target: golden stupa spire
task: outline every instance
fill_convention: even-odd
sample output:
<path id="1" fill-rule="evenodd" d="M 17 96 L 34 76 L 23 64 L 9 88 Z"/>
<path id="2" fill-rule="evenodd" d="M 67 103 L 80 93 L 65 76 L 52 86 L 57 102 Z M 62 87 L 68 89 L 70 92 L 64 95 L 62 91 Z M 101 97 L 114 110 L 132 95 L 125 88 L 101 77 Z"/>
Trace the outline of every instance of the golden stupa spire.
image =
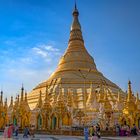
<path id="1" fill-rule="evenodd" d="M 58 108 L 62 111 L 63 110 L 65 106 L 64 95 L 62 91 L 62 87 L 60 83 L 59 88 L 59 93 L 57 99 L 57 104 L 56 104 Z"/>
<path id="2" fill-rule="evenodd" d="M 136 101 L 135 102 L 136 108 L 139 113 L 140 110 L 140 102 L 139 97 L 139 93 L 137 93 L 136 96 Z"/>
<path id="3" fill-rule="evenodd" d="M 16 110 L 22 106 L 19 106 L 18 99 L 18 98 L 19 97 L 16 97 L 13 104 L 13 110 Z"/>
<path id="4" fill-rule="evenodd" d="M 45 98 L 43 106 L 43 108 L 47 110 L 48 112 L 48 109 L 52 108 L 51 107 L 51 106 L 48 94 L 48 86 L 46 85 Z"/>
<path id="5" fill-rule="evenodd" d="M 1 93 L 0 102 L 3 107 L 3 91 L 1 89 Z"/>
<path id="6" fill-rule="evenodd" d="M 11 100 L 9 108 L 13 108 L 13 96 L 11 96 Z"/>
<path id="7" fill-rule="evenodd" d="M 45 102 L 48 102 L 49 101 L 48 94 L 48 86 L 46 86 L 45 97 Z"/>
<path id="8" fill-rule="evenodd" d="M 132 98 L 132 94 L 131 85 L 131 81 L 129 79 L 128 84 L 128 91 L 127 102 L 131 102 L 130 101 Z"/>
<path id="9" fill-rule="evenodd" d="M 25 92 L 25 102 L 27 103 L 28 102 L 27 97 L 27 92 Z"/>
<path id="10" fill-rule="evenodd" d="M 71 26 L 71 32 L 69 42 L 75 40 L 79 40 L 83 42 L 84 42 L 83 39 L 81 30 L 81 26 L 78 19 L 79 13 L 75 2 L 75 7 L 73 13 L 72 12 L 73 16 L 73 22 Z M 75 34 L 76 33 L 78 34 Z"/>
<path id="11" fill-rule="evenodd" d="M 19 105 L 20 100 L 19 99 L 19 95 L 17 95 L 17 105 Z"/>
<path id="12" fill-rule="evenodd" d="M 4 106 L 7 106 L 7 99 L 6 97 Z"/>
<path id="13" fill-rule="evenodd" d="M 24 99 L 23 100 L 24 97 L 24 88 L 22 83 L 21 94 L 21 103 Z"/>
<path id="14" fill-rule="evenodd" d="M 61 77 L 69 77 L 69 74 L 68 75 L 60 74 L 64 72 L 68 73 L 73 73 L 73 69 L 74 70 L 78 72 L 79 68 L 81 70 L 85 70 L 86 73 L 86 75 L 89 70 L 89 69 L 93 70 L 97 72 L 96 66 L 94 62 L 94 60 L 87 51 L 84 44 L 81 28 L 81 26 L 78 18 L 79 14 L 77 7 L 76 5 L 72 14 L 73 14 L 73 21 L 71 27 L 70 35 L 69 40 L 68 47 L 64 54 L 61 58 L 59 62 L 58 66 L 55 72 L 51 75 L 50 79 L 55 76 L 58 75 Z"/>
<path id="15" fill-rule="evenodd" d="M 25 91 L 25 95 L 24 106 L 25 107 L 28 112 L 30 109 L 28 102 L 27 93 L 27 91 Z"/>
<path id="16" fill-rule="evenodd" d="M 36 104 L 36 108 L 42 108 L 42 92 L 40 90 L 40 93 L 37 105 Z"/>
<path id="17" fill-rule="evenodd" d="M 137 92 L 136 97 L 136 104 L 140 103 L 139 102 L 139 94 Z"/>

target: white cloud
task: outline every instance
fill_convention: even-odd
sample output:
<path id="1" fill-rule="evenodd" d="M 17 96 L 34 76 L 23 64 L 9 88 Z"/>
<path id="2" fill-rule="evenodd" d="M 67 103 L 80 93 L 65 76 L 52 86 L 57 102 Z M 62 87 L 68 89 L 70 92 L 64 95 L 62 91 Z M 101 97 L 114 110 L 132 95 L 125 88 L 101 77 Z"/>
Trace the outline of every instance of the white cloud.
<path id="1" fill-rule="evenodd" d="M 48 56 L 47 52 L 40 48 L 35 47 L 34 46 L 33 51 L 35 51 L 35 53 L 45 58 Z"/>
<path id="2" fill-rule="evenodd" d="M 22 55 L 17 55 L 16 57 L 8 55 L 7 54 L 7 59 L 3 62 L 2 67 L 3 65 L 3 69 L 0 69 L 0 71 L 2 74 L 2 76 L 0 80 L 0 84 L 4 85 L 4 91 L 8 92 L 6 93 L 7 97 L 9 95 L 17 94 L 17 92 L 19 92 L 21 84 L 24 83 L 25 87 L 26 90 L 27 88 L 27 91 L 31 91 L 36 85 L 43 81 L 48 79 L 48 78 L 55 69 L 55 68 L 57 65 L 57 63 L 61 54 L 61 51 L 57 48 L 51 45 L 43 44 L 39 44 L 41 45 L 35 45 L 23 51 L 23 48 L 18 48 L 18 50 L 16 50 L 16 54 L 20 54 Z M 9 53 L 13 52 L 15 50 L 13 50 Z M 3 77 L 3 81 L 2 79 Z"/>
<path id="3" fill-rule="evenodd" d="M 49 45 L 47 46 L 48 45 L 44 46 L 45 49 L 48 51 L 52 51 L 52 52 L 59 52 L 59 49 L 55 48 Z M 43 46 L 42 47 L 43 47 Z"/>
<path id="4" fill-rule="evenodd" d="M 54 60 L 54 56 L 60 57 L 61 53 L 59 49 L 54 47 L 50 45 L 42 44 L 38 45 L 37 46 L 32 48 L 33 52 L 39 56 L 43 57 L 45 60 L 45 61 L 50 62 L 53 60 Z"/>

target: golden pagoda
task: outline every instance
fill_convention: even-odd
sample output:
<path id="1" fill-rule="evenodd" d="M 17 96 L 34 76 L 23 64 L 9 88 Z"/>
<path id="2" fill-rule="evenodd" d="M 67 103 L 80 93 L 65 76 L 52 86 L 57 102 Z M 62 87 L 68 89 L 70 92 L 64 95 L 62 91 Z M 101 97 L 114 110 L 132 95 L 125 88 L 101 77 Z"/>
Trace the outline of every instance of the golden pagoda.
<path id="1" fill-rule="evenodd" d="M 117 94 L 120 89 L 118 86 L 103 76 L 103 74 L 97 70 L 96 65 L 93 58 L 88 52 L 84 44 L 84 40 L 82 34 L 81 27 L 80 23 L 78 19 L 79 13 L 77 7 L 75 6 L 73 13 L 73 21 L 71 26 L 69 42 L 68 43 L 68 47 L 63 55 L 60 60 L 56 70 L 55 71 L 47 80 L 41 83 L 33 89 L 29 95 L 28 96 L 28 100 L 29 104 L 32 109 L 35 108 L 37 102 L 39 97 L 39 92 L 41 89 L 42 93 L 42 99 L 46 98 L 45 97 L 45 91 L 46 85 L 48 86 L 48 90 L 51 97 L 53 98 L 54 94 L 58 94 L 59 90 L 59 84 L 61 84 L 62 88 L 63 88 L 65 93 L 67 94 L 69 88 L 73 89 L 80 97 L 80 93 L 83 94 L 83 99 L 79 100 L 78 105 L 78 106 L 82 108 L 86 104 L 82 102 L 84 101 L 82 100 L 86 101 L 86 97 L 90 88 L 90 84 L 92 81 L 93 87 L 93 88 L 97 88 L 101 83 L 103 80 L 113 92 L 113 94 Z"/>
<path id="2" fill-rule="evenodd" d="M 98 102 L 98 97 L 99 97 L 103 87 L 107 86 L 111 91 L 111 96 L 113 96 L 116 100 L 117 98 L 118 91 L 121 91 L 121 96 L 124 97 L 125 93 L 115 84 L 102 75 L 103 74 L 97 70 L 96 65 L 92 56 L 88 52 L 84 44 L 84 40 L 82 34 L 81 26 L 78 18 L 79 14 L 76 4 L 73 13 L 72 12 L 73 17 L 73 21 L 71 27 L 69 40 L 68 47 L 63 55 L 60 60 L 56 70 L 47 80 L 41 83 L 32 90 L 28 95 L 28 102 L 31 110 L 35 110 L 37 105 L 40 98 L 40 91 L 41 93 L 41 100 L 45 105 L 46 99 L 46 86 L 47 88 L 47 93 L 49 97 L 48 99 L 50 104 L 51 108 L 49 127 L 52 128 L 58 128 L 63 127 L 62 123 L 63 124 L 70 126 L 74 125 L 78 125 L 78 121 L 81 124 L 90 124 L 95 116 L 96 118 L 98 111 L 99 113 L 99 108 L 100 104 L 108 104 L 106 103 L 102 103 Z M 84 117 L 76 117 L 80 114 L 78 113 L 83 114 Z M 99 93 L 95 91 L 99 86 Z M 105 97 L 103 92 L 101 96 Z M 76 118 L 80 118 L 77 122 Z M 63 113 L 64 116 L 60 115 Z"/>
<path id="3" fill-rule="evenodd" d="M 12 123 L 16 126 L 18 124 L 20 128 L 24 128 L 25 126 L 34 125 L 37 130 L 48 130 L 52 131 L 59 130 L 70 130 L 74 127 L 82 127 L 86 125 L 90 126 L 96 123 L 100 124 L 101 128 L 104 129 L 107 125 L 111 128 L 115 123 L 124 124 L 128 123 L 131 127 L 134 122 L 140 129 L 140 102 L 138 94 L 135 98 L 134 94 L 131 88 L 131 81 L 128 82 L 128 92 L 124 92 L 115 84 L 106 78 L 102 73 L 97 70 L 93 57 L 88 53 L 84 44 L 84 40 L 82 35 L 81 26 L 78 18 L 79 14 L 76 4 L 73 13 L 73 21 L 71 27 L 69 40 L 68 47 L 63 55 L 60 60 L 56 70 L 47 80 L 41 83 L 37 86 L 28 94 L 24 91 L 23 84 L 22 86 L 20 96 L 18 95 L 14 102 L 11 96 L 11 102 L 8 108 L 6 100 L 3 104 L 3 92 L 1 92 L 0 103 L 0 114 L 2 114 L 0 117 L 0 128 L 4 127 L 7 122 Z"/>

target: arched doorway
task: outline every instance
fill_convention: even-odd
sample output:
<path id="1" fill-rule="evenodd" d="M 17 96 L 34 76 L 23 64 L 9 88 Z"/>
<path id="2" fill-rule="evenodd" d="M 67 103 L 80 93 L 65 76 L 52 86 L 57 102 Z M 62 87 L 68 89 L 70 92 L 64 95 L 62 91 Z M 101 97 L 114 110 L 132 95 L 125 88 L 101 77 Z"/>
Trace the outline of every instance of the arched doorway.
<path id="1" fill-rule="evenodd" d="M 37 123 L 38 129 L 41 129 L 42 127 L 42 118 L 40 114 L 39 114 L 37 119 Z"/>
<path id="2" fill-rule="evenodd" d="M 52 129 L 56 129 L 57 123 L 57 119 L 54 115 L 52 118 Z"/>

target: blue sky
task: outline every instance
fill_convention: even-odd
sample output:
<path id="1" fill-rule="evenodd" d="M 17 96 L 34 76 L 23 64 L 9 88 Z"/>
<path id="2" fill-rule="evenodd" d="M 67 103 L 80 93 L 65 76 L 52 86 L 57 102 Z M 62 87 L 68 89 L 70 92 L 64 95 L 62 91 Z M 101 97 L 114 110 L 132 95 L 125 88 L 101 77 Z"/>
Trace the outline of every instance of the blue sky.
<path id="1" fill-rule="evenodd" d="M 1 0 L 0 9 L 0 63 L 0 84 L 5 93 L 4 97 L 19 94 L 22 83 L 24 83 L 25 88 L 28 92 L 40 82 L 47 79 L 50 74 L 55 70 L 59 59 L 67 47 L 69 38 L 70 26 L 72 22 L 72 11 L 74 7 L 74 0 L 5 0 Z M 105 76 L 120 86 L 123 90 L 127 90 L 127 83 L 129 78 L 132 82 L 133 92 L 140 92 L 140 7 L 140 2 L 137 0 L 77 0 L 77 6 L 80 13 L 79 19 L 82 27 L 83 36 L 85 41 L 85 45 L 90 54 L 94 57 L 98 70 L 102 72 Z"/>

